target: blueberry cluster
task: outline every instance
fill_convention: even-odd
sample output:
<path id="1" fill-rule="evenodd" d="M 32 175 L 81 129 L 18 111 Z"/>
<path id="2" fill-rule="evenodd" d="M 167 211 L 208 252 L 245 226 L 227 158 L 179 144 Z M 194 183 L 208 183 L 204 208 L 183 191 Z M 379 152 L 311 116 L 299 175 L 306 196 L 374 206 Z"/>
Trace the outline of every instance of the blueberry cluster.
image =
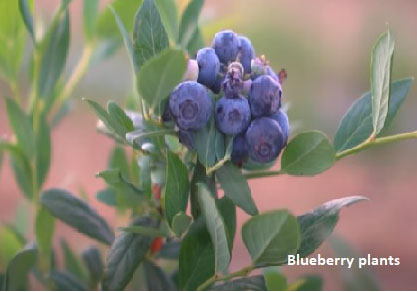
<path id="1" fill-rule="evenodd" d="M 257 58 L 250 40 L 229 30 L 225 30 L 216 33 L 211 47 L 203 48 L 199 50 L 196 56 L 196 62 L 198 66 L 198 77 L 193 80 L 188 80 L 181 83 L 171 92 L 169 100 L 169 113 L 174 119 L 179 129 L 179 141 L 188 147 L 193 148 L 193 133 L 203 128 L 214 114 L 217 129 L 226 135 L 234 136 L 232 156 L 232 161 L 237 164 L 242 165 L 248 158 L 255 162 L 266 163 L 275 160 L 287 143 L 289 132 L 289 122 L 286 113 L 281 110 L 282 87 L 280 78 L 268 64 L 264 57 Z"/>

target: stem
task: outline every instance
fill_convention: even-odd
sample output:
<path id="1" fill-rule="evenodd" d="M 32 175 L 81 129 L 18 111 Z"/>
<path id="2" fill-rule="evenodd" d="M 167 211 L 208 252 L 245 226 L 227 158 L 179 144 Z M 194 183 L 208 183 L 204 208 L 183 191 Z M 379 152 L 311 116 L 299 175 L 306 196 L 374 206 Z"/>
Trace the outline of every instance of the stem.
<path id="1" fill-rule="evenodd" d="M 336 154 L 336 160 L 340 160 L 342 158 L 352 154 L 356 153 L 373 146 L 382 145 L 393 142 L 411 139 L 417 139 L 417 131 L 413 131 L 415 132 L 403 133 L 379 138 L 369 139 L 360 144 L 353 148 L 342 151 Z"/>
<path id="2" fill-rule="evenodd" d="M 198 291 L 206 290 L 208 288 L 216 282 L 221 281 L 226 281 L 237 277 L 241 277 L 246 276 L 255 269 L 255 265 L 250 265 L 246 267 L 245 267 L 230 274 L 222 276 L 216 275 L 212 276 L 197 288 Z"/>
<path id="3" fill-rule="evenodd" d="M 84 76 L 86 73 L 92 57 L 95 46 L 95 42 L 90 43 L 84 47 L 81 57 L 64 88 L 59 95 L 56 100 L 56 108 L 59 109 L 62 105 L 70 96 L 74 90 L 76 86 Z"/>
<path id="4" fill-rule="evenodd" d="M 230 155 L 227 155 L 222 159 L 217 162 L 214 166 L 206 168 L 206 175 L 210 175 L 217 170 L 223 166 L 226 162 L 230 161 Z"/>
<path id="5" fill-rule="evenodd" d="M 259 171 L 254 171 L 242 174 L 247 179 L 252 179 L 268 177 L 280 175 L 284 174 L 285 173 L 280 170 L 276 171 L 267 170 L 263 170 Z"/>

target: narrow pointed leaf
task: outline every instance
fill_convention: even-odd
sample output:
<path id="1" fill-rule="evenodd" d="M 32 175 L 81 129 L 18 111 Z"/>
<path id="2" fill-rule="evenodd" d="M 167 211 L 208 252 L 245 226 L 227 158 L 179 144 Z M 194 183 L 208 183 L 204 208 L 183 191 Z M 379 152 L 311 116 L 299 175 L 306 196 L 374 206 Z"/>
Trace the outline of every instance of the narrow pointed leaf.
<path id="1" fill-rule="evenodd" d="M 360 201 L 367 200 L 367 198 L 359 196 L 355 196 L 351 197 L 347 197 L 330 201 L 307 213 L 298 217 L 298 222 L 300 227 L 301 237 L 301 243 L 298 252 L 302 257 L 307 256 L 315 251 L 332 232 L 339 218 L 339 213 L 342 208 L 353 204 Z"/>
<path id="2" fill-rule="evenodd" d="M 152 237 L 126 232 L 122 232 L 113 243 L 106 261 L 104 274 L 103 285 L 103 290 L 123 290 L 130 281 L 137 267 L 140 265 L 149 249 L 152 241 Z M 157 227 L 157 223 L 153 220 L 147 217 L 142 217 L 135 220 L 131 226 Z"/>
<path id="3" fill-rule="evenodd" d="M 373 133 L 376 135 L 380 133 L 384 126 L 388 111 L 390 90 L 391 66 L 395 43 L 392 35 L 390 31 L 388 31 L 381 35 L 374 46 L 371 57 L 371 85 L 373 128 Z"/>
<path id="4" fill-rule="evenodd" d="M 167 98 L 176 85 L 180 83 L 185 72 L 187 64 L 186 58 L 184 53 L 182 50 L 174 49 L 167 49 L 156 56 L 143 65 L 139 72 L 138 79 L 138 89 L 141 96 L 146 102 L 150 108 L 158 113 L 162 113 L 164 111 L 158 107 L 163 100 Z"/>
<path id="5" fill-rule="evenodd" d="M 334 164 L 335 158 L 335 151 L 326 135 L 318 131 L 302 132 L 289 142 L 282 156 L 281 164 L 281 168 L 283 172 L 293 175 L 312 175 L 320 173 L 328 169 Z"/>
<path id="6" fill-rule="evenodd" d="M 167 150 L 167 176 L 166 174 L 167 179 L 166 184 L 164 189 L 165 215 L 169 224 L 171 225 L 174 218 L 177 214 L 181 212 L 185 213 L 187 205 L 189 192 L 189 187 L 188 172 L 186 167 L 181 161 L 177 155 Z"/>
<path id="7" fill-rule="evenodd" d="M 338 152 L 355 147 L 370 137 L 373 131 L 372 118 L 372 107 L 371 92 L 367 92 L 354 102 L 344 115 L 338 128 L 334 140 L 334 149 Z M 405 99 L 413 82 L 413 78 L 406 78 L 393 82 L 391 85 L 388 111 L 384 126 L 380 134 L 382 134 L 387 130 L 401 105 Z"/>
<path id="8" fill-rule="evenodd" d="M 40 125 L 38 133 L 36 139 L 36 145 L 37 149 L 36 153 L 37 183 L 38 187 L 41 188 L 47 177 L 49 171 L 51 159 L 51 136 L 50 129 L 45 117 L 42 117 L 40 121 Z"/>
<path id="9" fill-rule="evenodd" d="M 204 3 L 204 0 L 191 0 L 187 6 L 182 16 L 179 31 L 179 42 L 184 48 L 188 49 L 191 42 L 195 34 L 198 29 L 198 21 L 200 13 Z"/>
<path id="10" fill-rule="evenodd" d="M 203 220 L 199 220 L 192 225 L 189 231 L 183 240 L 181 246 L 179 260 L 179 290 L 195 290 L 203 283 L 215 273 L 215 259 L 214 250 L 209 233 L 208 233 Z"/>
<path id="11" fill-rule="evenodd" d="M 248 183 L 247 182 L 242 175 L 241 171 L 235 166 L 229 162 L 216 171 L 216 176 L 221 186 L 224 191 L 226 196 L 232 200 L 234 204 L 242 209 L 246 212 L 251 215 L 256 215 L 258 212 L 257 208 L 252 198 Z"/>
<path id="12" fill-rule="evenodd" d="M 134 59 L 136 68 L 140 70 L 143 64 L 149 59 L 159 54 L 164 49 L 168 47 L 169 43 L 167 34 L 162 23 L 157 9 L 153 0 L 144 0 L 142 5 L 137 13 L 135 17 L 133 36 L 133 41 Z"/>
<path id="13" fill-rule="evenodd" d="M 147 287 L 148 291 L 172 291 L 177 290 L 174 284 L 167 274 L 162 270 L 160 266 L 148 260 L 145 260 L 143 266 Z"/>
<path id="14" fill-rule="evenodd" d="M 55 289 L 55 290 L 62 291 L 82 291 L 86 290 L 86 288 L 79 280 L 69 273 L 64 272 L 60 272 L 55 270 L 51 272 L 50 277 Z"/>
<path id="15" fill-rule="evenodd" d="M 52 215 L 82 233 L 90 237 L 109 245 L 114 241 L 114 234 L 113 232 L 105 220 L 94 210 L 86 203 L 65 190 L 59 189 L 51 189 L 42 193 L 41 202 L 42 206 L 49 210 Z"/>
<path id="16" fill-rule="evenodd" d="M 35 153 L 36 147 L 36 142 L 35 135 L 33 130 L 32 123 L 29 117 L 19 106 L 14 100 L 7 98 L 6 103 L 7 112 L 9 121 L 17 140 L 18 144 L 28 158 L 32 158 Z"/>
<path id="17" fill-rule="evenodd" d="M 218 291 L 266 291 L 267 289 L 264 277 L 265 276 L 259 275 L 256 276 L 244 277 L 230 281 L 224 282 L 226 283 L 216 285 L 210 288 L 211 290 Z"/>
<path id="18" fill-rule="evenodd" d="M 27 285 L 28 275 L 36 263 L 38 252 L 36 247 L 28 247 L 19 252 L 9 263 L 6 270 L 6 276 L 5 280 L 4 285 L 5 290 L 12 291 L 27 290 Z"/>
<path id="19" fill-rule="evenodd" d="M 204 219 L 214 247 L 215 255 L 215 270 L 216 274 L 221 273 L 225 274 L 228 272 L 228 268 L 231 258 L 229 250 L 228 239 L 227 233 L 225 225 L 223 218 L 217 208 L 215 200 L 205 185 L 200 184 L 198 197 Z"/>
<path id="20" fill-rule="evenodd" d="M 179 35 L 178 34 L 179 27 L 178 20 L 178 10 L 176 4 L 174 0 L 166 0 L 162 1 L 155 1 L 155 4 L 159 12 L 160 17 L 166 31 L 170 39 L 172 39 L 175 43 Z"/>
<path id="21" fill-rule="evenodd" d="M 300 233 L 296 217 L 292 216 L 287 210 L 278 210 L 264 213 L 254 216 L 245 223 L 242 228 L 242 237 L 246 247 L 250 254 L 253 262 L 259 266 L 278 265 L 285 263 L 287 260 L 287 256 L 297 253 L 300 243 Z"/>

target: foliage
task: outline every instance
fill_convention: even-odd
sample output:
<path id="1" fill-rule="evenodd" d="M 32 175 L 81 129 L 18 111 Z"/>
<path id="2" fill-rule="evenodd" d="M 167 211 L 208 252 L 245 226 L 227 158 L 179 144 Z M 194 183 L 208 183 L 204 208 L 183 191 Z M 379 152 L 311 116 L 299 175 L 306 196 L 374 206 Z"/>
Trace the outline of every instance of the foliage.
<path id="1" fill-rule="evenodd" d="M 202 45 L 198 18 L 205 1 L 191 0 L 180 17 L 174 0 L 114 1 L 102 11 L 98 11 L 98 0 L 84 0 L 83 13 L 85 45 L 78 64 L 68 79 L 62 73 L 66 66 L 70 40 L 69 1 L 62 1 L 46 31 L 40 36 L 33 14 L 33 0 L 12 1 L 0 0 L 0 74 L 9 86 L 12 98 L 3 100 L 14 138 L 0 141 L 0 162 L 4 154 L 8 155 L 18 186 L 35 211 L 34 229 L 35 237 L 28 240 L 12 226 L 2 226 L 0 230 L 0 257 L 5 271 L 0 276 L 0 283 L 5 290 L 28 289 L 28 276 L 31 272 L 45 289 L 67 290 L 90 289 L 119 290 L 128 289 L 173 290 L 261 290 L 270 289 L 309 290 L 322 289 L 321 277 L 309 276 L 289 285 L 280 271 L 266 270 L 263 275 L 249 276 L 256 269 L 286 265 L 287 256 L 297 253 L 305 257 L 315 251 L 335 229 L 341 208 L 365 199 L 361 197 L 349 197 L 333 200 L 299 217 L 284 209 L 259 212 L 247 180 L 284 174 L 297 176 L 316 175 L 330 168 L 340 159 L 370 147 L 401 140 L 417 138 L 417 132 L 383 136 L 404 100 L 412 83 L 411 78 L 392 82 L 390 77 L 394 44 L 392 33 L 388 31 L 378 39 L 372 52 L 370 90 L 353 104 L 342 119 L 333 142 L 321 131 L 303 132 L 292 138 L 283 152 L 280 171 L 254 165 L 250 170 L 237 167 L 231 160 L 233 137 L 223 135 L 216 128 L 214 118 L 195 135 L 195 152 L 178 143 L 177 131 L 172 124 L 162 122 L 168 95 L 183 78 L 190 58 Z M 64 116 L 74 89 L 92 64 L 111 56 L 123 42 L 131 59 L 136 89 L 139 98 L 134 113 L 109 100 L 106 109 L 94 100 L 85 99 L 100 120 L 98 129 L 115 141 L 116 145 L 109 159 L 109 167 L 96 175 L 107 183 L 107 188 L 97 193 L 97 198 L 131 219 L 131 225 L 120 228 L 116 234 L 104 218 L 77 195 L 62 189 L 44 189 L 51 161 L 51 132 L 58 121 Z M 81 255 L 75 254 L 66 242 L 60 243 L 65 260 L 65 269 L 59 269 L 55 264 L 54 231 L 57 220 L 104 244 L 85 249 Z M 20 95 L 19 74 L 22 70 L 21 59 L 29 36 L 33 44 L 30 76 L 31 87 L 27 99 Z M 237 271 L 228 271 L 236 233 L 240 235 L 251 257 L 251 263 Z M 252 216 L 244 224 L 240 233 L 236 232 L 236 207 Z M 167 259 L 175 262 L 173 271 L 166 265 Z M 145 279 L 141 284 L 132 279 L 137 277 Z"/>

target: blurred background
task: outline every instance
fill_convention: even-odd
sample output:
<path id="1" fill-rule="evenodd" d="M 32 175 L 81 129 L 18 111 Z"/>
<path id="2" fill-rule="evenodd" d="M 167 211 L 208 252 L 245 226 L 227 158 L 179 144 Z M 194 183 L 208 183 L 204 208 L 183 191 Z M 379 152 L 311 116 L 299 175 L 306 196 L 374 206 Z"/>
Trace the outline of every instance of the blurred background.
<path id="1" fill-rule="evenodd" d="M 304 130 L 318 129 L 327 133 L 332 139 L 343 115 L 353 101 L 369 90 L 369 69 L 370 51 L 379 34 L 390 28 L 396 39 L 393 73 L 393 80 L 417 75 L 417 1 L 349 1 L 239 0 L 222 1 L 206 0 L 201 21 L 205 43 L 209 45 L 215 32 L 228 27 L 250 38 L 258 56 L 264 54 L 275 69 L 285 68 L 288 72 L 288 78 L 284 85 L 284 101 L 290 104 L 289 115 L 291 123 L 298 126 L 293 133 Z M 381 289 L 408 290 L 417 288 L 417 190 L 417 141 L 406 141 L 366 151 L 338 162 L 331 170 L 314 177 L 297 177 L 283 176 L 250 181 L 252 192 L 260 211 L 287 207 L 293 214 L 301 214 L 331 199 L 354 195 L 365 195 L 371 200 L 343 210 L 335 232 L 360 254 L 378 257 L 400 257 L 400 266 L 386 266 L 371 267 Z M 86 196 L 91 204 L 115 227 L 121 224 L 116 220 L 115 211 L 97 201 L 94 195 L 106 185 L 95 177 L 95 173 L 106 168 L 108 156 L 115 142 L 96 132 L 96 117 L 80 99 L 85 96 L 103 103 L 111 99 L 122 103 L 132 90 L 132 72 L 125 49 L 121 48 L 114 57 L 92 68 L 73 95 L 72 111 L 52 133 L 53 158 L 49 176 L 44 188 L 61 187 Z M 29 235 L 32 231 L 29 222 L 33 217 L 16 185 L 10 166 L 4 162 L 0 170 L 0 224 L 13 223 Z M 346 274 L 336 267 L 285 267 L 283 271 L 291 281 L 306 273 L 323 275 L 325 289 L 341 289 L 346 287 Z M 414 83 L 391 128 L 391 133 L 417 130 L 417 87 Z M 81 27 L 82 0 L 73 0 L 70 5 L 71 17 L 71 45 L 69 53 L 68 75 L 80 55 L 84 39 Z M 61 237 L 66 238 L 78 252 L 93 242 L 59 222 L 57 228 L 56 245 Z M 52 0 L 35 0 L 36 21 L 48 22 L 59 3 Z M 6 85 L 0 81 L 0 136 L 9 136 L 11 132 L 5 114 L 4 97 L 10 94 Z M 237 234 L 231 270 L 247 265 L 250 260 L 239 235 Z M 318 252 L 325 256 L 336 255 L 328 241 Z M 26 72 L 21 72 L 21 88 L 28 87 Z M 238 210 L 239 227 L 248 216 Z M 100 1 L 100 8 L 104 10 L 109 1 Z M 179 6 L 183 8 L 188 1 L 178 1 Z"/>

